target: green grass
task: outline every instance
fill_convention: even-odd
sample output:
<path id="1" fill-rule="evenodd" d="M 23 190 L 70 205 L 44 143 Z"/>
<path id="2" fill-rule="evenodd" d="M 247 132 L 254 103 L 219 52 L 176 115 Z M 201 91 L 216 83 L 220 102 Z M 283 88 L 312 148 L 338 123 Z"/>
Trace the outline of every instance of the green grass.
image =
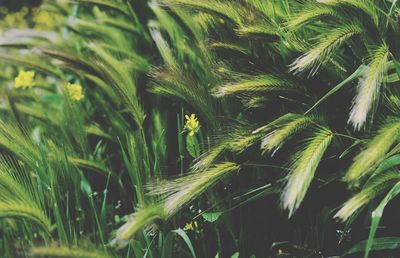
<path id="1" fill-rule="evenodd" d="M 42 0 L 39 6 L 19 2 L 8 9 L 0 5 L 0 232 L 0 253 L 7 257 L 323 257 L 337 256 L 398 257 L 400 247 L 397 225 L 399 182 L 399 133 L 400 29 L 398 21 L 400 2 L 393 0 L 300 0 L 231 0 L 70 0 L 62 1 Z M 28 71 L 35 72 L 33 82 L 21 75 Z"/>

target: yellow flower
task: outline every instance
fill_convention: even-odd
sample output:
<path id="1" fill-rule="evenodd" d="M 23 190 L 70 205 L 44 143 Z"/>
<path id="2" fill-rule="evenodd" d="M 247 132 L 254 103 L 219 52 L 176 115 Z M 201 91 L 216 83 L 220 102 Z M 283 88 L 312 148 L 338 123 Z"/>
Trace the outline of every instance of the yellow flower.
<path id="1" fill-rule="evenodd" d="M 34 80 L 35 72 L 33 71 L 22 71 L 24 70 L 20 71 L 18 75 L 15 79 L 15 88 L 31 88 L 33 85 L 34 87 Z"/>
<path id="2" fill-rule="evenodd" d="M 39 30 L 49 30 L 54 29 L 55 25 L 55 17 L 50 13 L 46 11 L 40 10 L 35 10 L 33 19 L 35 23 L 35 28 Z"/>
<path id="3" fill-rule="evenodd" d="M 189 136 L 193 136 L 198 130 L 199 126 L 199 122 L 195 114 L 191 114 L 190 117 L 187 115 L 185 115 L 186 120 L 185 129 L 189 132 Z"/>
<path id="4" fill-rule="evenodd" d="M 4 21 L 7 27 L 16 28 L 24 28 L 28 27 L 28 24 L 26 20 L 25 21 L 25 16 L 27 15 L 29 11 L 27 7 L 23 7 L 20 12 L 11 13 L 7 14 L 4 18 Z"/>
<path id="5" fill-rule="evenodd" d="M 79 101 L 83 99 L 84 97 L 82 90 L 82 89 L 81 85 L 77 84 L 73 84 L 69 83 L 66 85 L 66 89 L 70 98 L 75 101 Z"/>
<path id="6" fill-rule="evenodd" d="M 190 223 L 186 223 L 185 227 L 184 228 L 185 232 L 186 231 L 190 230 L 193 231 L 198 229 L 198 225 L 197 221 L 191 221 Z"/>

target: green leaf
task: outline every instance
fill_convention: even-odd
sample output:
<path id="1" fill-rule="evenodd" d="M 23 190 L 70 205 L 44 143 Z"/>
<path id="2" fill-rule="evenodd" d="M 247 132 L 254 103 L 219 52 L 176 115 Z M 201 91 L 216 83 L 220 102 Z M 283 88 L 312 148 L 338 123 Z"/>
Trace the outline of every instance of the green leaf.
<path id="1" fill-rule="evenodd" d="M 371 250 L 375 251 L 384 250 L 396 249 L 400 248 L 400 237 L 384 237 L 382 238 L 376 238 L 373 243 Z M 350 250 L 346 252 L 343 256 L 346 256 L 361 252 L 365 250 L 367 241 L 364 240 L 354 245 Z"/>
<path id="2" fill-rule="evenodd" d="M 45 95 L 41 97 L 40 96 L 41 101 L 45 102 L 46 103 L 57 105 L 61 105 L 62 101 L 63 100 L 61 95 L 52 94 L 50 95 Z"/>
<path id="3" fill-rule="evenodd" d="M 185 231 L 180 228 L 172 231 L 172 232 L 176 233 L 184 240 L 188 247 L 193 257 L 196 258 L 196 255 L 192 244 L 190 239 L 186 233 Z"/>
<path id="4" fill-rule="evenodd" d="M 90 196 L 92 194 L 92 190 L 90 185 L 86 179 L 84 178 L 83 177 L 80 183 L 80 185 L 82 192 L 83 192 L 87 194 L 87 196 Z"/>
<path id="5" fill-rule="evenodd" d="M 392 156 L 386 159 L 380 164 L 376 170 L 375 169 L 374 175 L 379 174 L 379 173 L 384 171 L 395 166 L 400 165 L 400 154 L 398 154 L 393 156 Z"/>
<path id="6" fill-rule="evenodd" d="M 187 135 L 186 140 L 186 146 L 187 150 L 192 157 L 195 158 L 199 156 L 200 154 L 200 147 L 197 138 L 193 135 L 194 136 Z"/>
<path id="7" fill-rule="evenodd" d="M 393 59 L 394 67 L 397 74 L 400 79 L 400 62 L 396 61 L 398 60 Z"/>
<path id="8" fill-rule="evenodd" d="M 224 212 L 211 212 L 207 213 L 203 213 L 202 216 L 205 220 L 212 223 L 213 222 L 217 221 L 219 218 L 223 213 Z"/>
<path id="9" fill-rule="evenodd" d="M 364 257 L 367 258 L 369 254 L 370 250 L 374 250 L 374 245 L 378 239 L 374 239 L 375 234 L 380 221 L 384 210 L 387 204 L 400 193 L 400 182 L 398 182 L 390 191 L 381 202 L 376 209 L 372 212 L 371 219 L 371 223 L 369 235 L 367 243 L 365 249 L 365 253 Z M 396 248 L 400 247 L 400 238 L 398 238 L 397 241 L 397 247 L 394 248 Z M 391 246 L 393 245 L 393 241 L 392 240 Z"/>
<path id="10" fill-rule="evenodd" d="M 241 253 L 237 252 L 235 253 L 230 257 L 233 258 L 238 258 L 240 254 Z"/>

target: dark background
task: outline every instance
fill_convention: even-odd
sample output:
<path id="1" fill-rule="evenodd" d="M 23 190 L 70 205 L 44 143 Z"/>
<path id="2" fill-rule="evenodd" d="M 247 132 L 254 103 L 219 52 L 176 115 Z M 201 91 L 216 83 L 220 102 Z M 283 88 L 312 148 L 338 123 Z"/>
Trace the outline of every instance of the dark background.
<path id="1" fill-rule="evenodd" d="M 11 10 L 16 11 L 20 9 L 22 5 L 23 6 L 36 6 L 40 4 L 41 0 L 0 0 L 0 7 L 2 7 L 4 6 L 10 9 Z"/>

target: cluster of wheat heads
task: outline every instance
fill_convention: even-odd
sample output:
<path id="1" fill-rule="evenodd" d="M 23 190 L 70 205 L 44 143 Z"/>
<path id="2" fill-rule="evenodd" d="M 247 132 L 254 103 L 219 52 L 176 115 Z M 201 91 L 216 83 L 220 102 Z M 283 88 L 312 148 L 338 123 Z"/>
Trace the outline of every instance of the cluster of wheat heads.
<path id="1" fill-rule="evenodd" d="M 1 11 L 0 64 L 0 230 L 2 234 L 0 250 L 6 257 L 25 256 L 48 257 L 228 257 L 266 257 L 270 256 L 319 257 L 330 255 L 364 255 L 398 247 L 400 240 L 394 237 L 396 231 L 378 228 L 385 206 L 400 193 L 399 153 L 400 121 L 398 117 L 400 106 L 398 86 L 400 79 L 399 46 L 400 27 L 398 17 L 400 6 L 396 0 L 200 0 L 44 0 L 38 9 L 21 8 L 17 13 Z M 389 217 L 385 223 L 396 223 Z"/>

